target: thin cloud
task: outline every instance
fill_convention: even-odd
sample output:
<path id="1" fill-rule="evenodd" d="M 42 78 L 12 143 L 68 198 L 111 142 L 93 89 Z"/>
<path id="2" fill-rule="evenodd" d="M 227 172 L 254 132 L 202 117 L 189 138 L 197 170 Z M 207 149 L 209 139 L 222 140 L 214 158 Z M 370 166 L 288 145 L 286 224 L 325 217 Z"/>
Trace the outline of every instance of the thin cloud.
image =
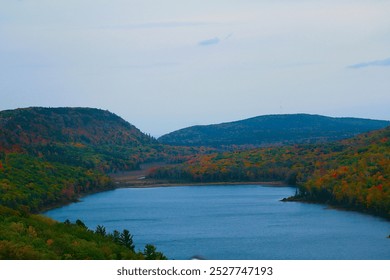
<path id="1" fill-rule="evenodd" d="M 390 65 L 390 58 L 389 58 L 382 60 L 378 60 L 367 62 L 360 63 L 348 66 L 348 68 L 358 69 L 360 68 L 373 67 L 377 66 L 382 67 L 389 67 Z"/>
<path id="2" fill-rule="evenodd" d="M 233 33 L 231 33 L 227 35 L 224 40 L 226 40 L 230 39 L 233 35 Z"/>
<path id="3" fill-rule="evenodd" d="M 167 22 L 153 22 L 139 23 L 123 25 L 105 26 L 101 28 L 110 29 L 145 29 L 164 28 L 173 28 L 192 27 L 208 25 L 212 24 L 211 23 L 205 22 L 186 22 L 174 21 L 171 21 Z"/>
<path id="4" fill-rule="evenodd" d="M 198 43 L 199 46 L 206 46 L 215 45 L 221 43 L 223 41 L 230 39 L 233 35 L 233 33 L 231 33 L 222 39 L 218 38 L 220 37 L 215 37 L 211 39 L 203 40 Z"/>
<path id="5" fill-rule="evenodd" d="M 222 41 L 217 37 L 214 38 L 205 40 L 199 42 L 198 45 L 201 46 L 207 46 L 219 44 Z"/>

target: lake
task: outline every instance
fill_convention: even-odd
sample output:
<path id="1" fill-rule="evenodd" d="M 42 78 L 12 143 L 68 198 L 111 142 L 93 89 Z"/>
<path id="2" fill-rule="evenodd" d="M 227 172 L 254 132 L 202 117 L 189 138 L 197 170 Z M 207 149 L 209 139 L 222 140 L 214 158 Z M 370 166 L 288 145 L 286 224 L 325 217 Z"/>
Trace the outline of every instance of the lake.
<path id="1" fill-rule="evenodd" d="M 153 244 L 170 259 L 189 259 L 196 254 L 207 259 L 294 259 L 298 260 L 305 259 L 390 259 L 390 223 L 382 219 L 355 212 L 330 209 L 323 205 L 294 202 L 281 202 L 280 199 L 293 195 L 296 188 L 254 185 L 219 185 L 217 186 L 192 186 L 118 189 L 92 195 L 85 197 L 79 202 L 49 211 L 43 214 L 59 221 L 81 219 L 90 229 L 95 229 L 97 225 L 104 225 L 108 231 L 128 229 L 133 234 L 136 247 L 141 250 L 147 242 Z"/>

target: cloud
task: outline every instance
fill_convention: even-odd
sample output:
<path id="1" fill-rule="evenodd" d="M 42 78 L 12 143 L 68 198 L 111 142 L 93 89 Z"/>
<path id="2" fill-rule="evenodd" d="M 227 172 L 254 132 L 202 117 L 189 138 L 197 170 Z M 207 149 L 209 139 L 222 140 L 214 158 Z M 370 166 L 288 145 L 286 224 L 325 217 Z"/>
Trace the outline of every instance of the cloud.
<path id="1" fill-rule="evenodd" d="M 224 39 L 225 40 L 226 40 L 230 39 L 233 35 L 233 33 L 231 33 L 227 35 Z"/>
<path id="2" fill-rule="evenodd" d="M 218 38 L 220 37 L 215 37 L 211 39 L 209 39 L 203 40 L 198 43 L 199 46 L 208 46 L 218 44 L 223 41 L 230 39 L 233 35 L 233 33 L 231 33 L 222 39 Z"/>
<path id="3" fill-rule="evenodd" d="M 221 42 L 221 40 L 217 37 L 214 38 L 205 40 L 199 42 L 198 45 L 201 46 L 208 46 L 217 44 Z"/>
<path id="4" fill-rule="evenodd" d="M 165 28 L 175 28 L 190 27 L 203 26 L 212 24 L 213 23 L 205 22 L 190 22 L 172 21 L 169 21 L 165 22 L 151 22 L 139 23 L 123 25 L 119 25 L 105 26 L 100 28 L 111 29 L 146 29 Z"/>
<path id="5" fill-rule="evenodd" d="M 348 68 L 358 69 L 361 68 L 377 66 L 388 67 L 390 67 L 390 58 L 386 58 L 388 59 L 372 61 L 360 63 L 348 66 Z"/>

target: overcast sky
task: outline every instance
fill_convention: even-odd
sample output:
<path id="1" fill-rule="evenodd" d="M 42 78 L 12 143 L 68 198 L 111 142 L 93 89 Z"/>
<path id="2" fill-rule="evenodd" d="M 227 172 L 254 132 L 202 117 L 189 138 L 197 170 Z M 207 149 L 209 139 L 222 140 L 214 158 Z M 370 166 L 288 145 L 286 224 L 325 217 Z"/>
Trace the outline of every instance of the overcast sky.
<path id="1" fill-rule="evenodd" d="M 360 117 L 390 120 L 390 1 L 384 0 L 183 0 L 0 0 L 0 110 L 34 106 L 59 107 L 63 106 L 92 107 L 106 109 L 122 117 L 145 132 L 156 136 L 191 125 L 217 123 L 242 119 L 267 114 L 294 113 L 308 113 L 336 116 Z"/>

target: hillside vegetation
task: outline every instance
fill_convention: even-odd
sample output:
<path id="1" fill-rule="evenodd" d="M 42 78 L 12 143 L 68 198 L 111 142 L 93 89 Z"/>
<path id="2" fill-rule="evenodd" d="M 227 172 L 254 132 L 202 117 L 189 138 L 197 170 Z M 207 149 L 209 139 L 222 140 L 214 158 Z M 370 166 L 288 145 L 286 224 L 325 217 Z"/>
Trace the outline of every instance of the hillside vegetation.
<path id="1" fill-rule="evenodd" d="M 107 174 L 122 171 L 138 169 L 141 163 L 153 161 L 182 162 L 198 151 L 197 149 L 186 147 L 173 147 L 161 145 L 153 138 L 142 133 L 135 127 L 114 114 L 102 110 L 87 108 L 46 108 L 34 107 L 0 112 L 0 204 L 14 209 L 23 208 L 33 213 L 56 204 L 73 201 L 83 194 L 113 188 L 111 180 Z"/>
<path id="2" fill-rule="evenodd" d="M 114 188 L 113 184 L 107 173 L 119 170 L 132 170 L 137 168 L 139 164 L 150 160 L 175 158 L 192 152 L 185 148 L 178 150 L 172 148 L 166 149 L 152 138 L 142 133 L 136 128 L 110 112 L 96 109 L 82 108 L 27 108 L 0 112 L 0 258 L 19 259 L 103 259 L 128 258 L 132 259 L 155 258 L 162 258 L 162 254 L 149 249 L 147 254 L 137 253 L 107 235 L 98 234 L 84 227 L 78 227 L 69 223 L 65 225 L 40 216 L 32 214 L 57 205 L 77 200 L 79 195 Z"/>
<path id="3" fill-rule="evenodd" d="M 261 148 L 236 152 L 215 153 L 208 155 L 201 155 L 183 164 L 172 167 L 155 169 L 148 175 L 153 178 L 164 178 L 172 181 L 191 182 L 226 182 L 283 181 L 289 184 L 295 184 L 299 186 L 299 192 L 296 197 L 290 200 L 301 200 L 322 202 L 359 210 L 390 218 L 390 127 L 380 130 L 360 135 L 353 138 L 331 143 L 316 145 L 301 145 Z"/>
<path id="4" fill-rule="evenodd" d="M 155 140 L 145 135 L 137 129 L 114 114 L 101 110 L 85 108 L 27 108 L 0 112 L 0 203 L 4 206 L 30 212 L 36 212 L 59 203 L 75 200 L 80 194 L 108 189 L 114 187 L 106 173 L 118 170 L 129 170 L 137 168 L 139 163 L 149 158 L 157 157 L 157 151 L 151 146 L 158 145 Z"/>
<path id="5" fill-rule="evenodd" d="M 156 140 L 144 134 L 135 127 L 114 114 L 102 110 L 87 108 L 47 108 L 34 107 L 0 112 L 0 152 L 7 152 L 26 153 L 50 161 L 96 169 L 106 172 L 113 172 L 117 170 L 124 170 L 137 168 L 139 164 L 146 159 L 158 157 L 157 152 L 153 147 L 158 145 Z"/>
<path id="6" fill-rule="evenodd" d="M 236 146 L 255 147 L 309 143 L 321 143 L 343 139 L 355 136 L 355 135 L 373 130 L 380 129 L 390 125 L 390 121 L 383 121 L 354 118 L 334 118 L 317 115 L 299 114 L 292 114 L 290 115 L 265 115 L 239 121 L 225 123 L 212 125 L 195 126 L 175 131 L 160 137 L 158 140 L 162 143 L 173 145 L 206 146 L 211 146 L 221 148 L 238 148 Z"/>

